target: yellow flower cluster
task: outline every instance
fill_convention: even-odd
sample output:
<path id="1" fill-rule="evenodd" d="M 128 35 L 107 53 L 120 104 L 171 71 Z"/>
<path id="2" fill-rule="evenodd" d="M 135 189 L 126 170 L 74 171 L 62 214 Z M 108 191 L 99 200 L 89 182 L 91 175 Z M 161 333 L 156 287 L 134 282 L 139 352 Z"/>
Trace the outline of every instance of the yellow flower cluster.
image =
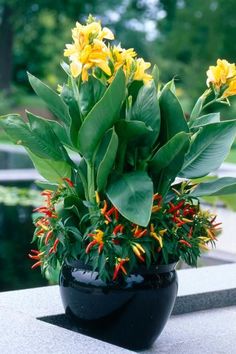
<path id="1" fill-rule="evenodd" d="M 81 74 L 82 81 L 88 81 L 89 72 L 96 68 L 100 68 L 107 76 L 107 81 L 110 83 L 113 79 L 118 69 L 122 67 L 126 76 L 127 82 L 134 80 L 144 81 L 144 83 L 148 83 L 153 77 L 145 72 L 151 65 L 150 63 L 146 62 L 141 58 L 137 58 L 137 55 L 133 48 L 128 49 L 124 49 L 119 46 L 114 46 L 106 45 L 105 40 L 113 40 L 114 36 L 110 29 L 106 28 L 107 27 L 102 28 L 101 23 L 97 21 L 93 18 L 89 17 L 86 25 L 82 25 L 77 21 L 76 26 L 72 31 L 73 44 L 66 44 L 66 48 L 64 52 L 64 56 L 69 57 L 70 63 L 70 68 L 72 76 L 76 78 Z"/>
<path id="2" fill-rule="evenodd" d="M 222 95 L 223 98 L 228 98 L 226 97 L 232 96 L 236 94 L 236 66 L 233 62 L 232 64 L 227 61 L 228 60 L 222 59 L 218 59 L 217 61 L 217 65 L 215 66 L 210 66 L 207 72 L 207 84 L 209 87 L 211 83 L 214 86 L 216 90 L 221 90 L 219 89 L 224 88 L 224 91 Z"/>

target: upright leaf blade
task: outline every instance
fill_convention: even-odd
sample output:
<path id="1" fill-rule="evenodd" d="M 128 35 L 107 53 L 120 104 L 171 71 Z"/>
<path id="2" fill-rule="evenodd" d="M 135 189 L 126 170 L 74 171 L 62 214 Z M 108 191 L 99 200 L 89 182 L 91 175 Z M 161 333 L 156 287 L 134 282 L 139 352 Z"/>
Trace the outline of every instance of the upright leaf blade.
<path id="1" fill-rule="evenodd" d="M 171 184 L 175 179 L 182 167 L 184 162 L 185 155 L 189 147 L 189 135 L 184 132 L 180 132 L 173 137 L 164 145 L 160 148 L 149 163 L 150 172 L 153 177 L 154 181 L 155 191 L 163 195 L 164 196 L 168 190 Z"/>
<path id="2" fill-rule="evenodd" d="M 156 86 L 153 80 L 150 84 L 142 86 L 139 91 L 138 95 L 132 110 L 132 114 L 131 119 L 136 121 L 140 121 L 144 123 L 147 127 L 151 127 L 152 131 L 148 133 L 146 137 L 143 138 L 143 145 L 153 146 L 158 137 L 160 129 L 160 110 L 158 101 L 157 97 L 157 93 Z"/>
<path id="3" fill-rule="evenodd" d="M 188 133 L 189 131 L 187 123 L 181 106 L 177 98 L 171 90 L 167 86 L 162 92 L 159 99 L 160 104 L 161 116 L 161 129 L 162 135 L 161 133 L 160 140 L 163 145 L 168 141 L 175 135 L 180 132 L 184 132 Z"/>
<path id="4" fill-rule="evenodd" d="M 107 195 L 111 202 L 119 211 L 123 216 L 132 222 L 141 226 L 146 227 L 150 220 L 152 206 L 153 200 L 153 185 L 151 180 L 147 173 L 140 171 L 135 171 L 137 172 L 127 173 L 122 175 L 114 176 L 113 177 L 110 182 L 107 189 Z"/>
<path id="5" fill-rule="evenodd" d="M 118 147 L 118 139 L 117 134 L 116 134 L 114 129 L 112 129 L 106 133 L 107 137 L 107 143 L 105 140 L 105 149 L 106 150 L 102 149 L 102 156 L 101 160 L 97 169 L 97 178 L 96 176 L 97 183 L 97 187 L 98 191 L 101 191 L 105 189 L 107 182 L 108 178 L 110 174 L 115 161 L 117 151 Z"/>
<path id="6" fill-rule="evenodd" d="M 79 98 L 81 112 L 83 116 L 86 116 L 92 108 L 101 98 L 105 92 L 106 88 L 100 81 L 91 76 L 88 80 L 87 82 L 83 82 L 80 87 Z"/>
<path id="7" fill-rule="evenodd" d="M 235 138 L 236 132 L 236 120 L 231 120 L 218 123 L 213 123 L 209 125 L 202 127 L 192 143 L 191 143 L 189 151 L 185 158 L 184 164 L 180 174 L 181 177 L 190 178 L 195 178 L 202 177 L 217 169 L 225 159 Z"/>
<path id="8" fill-rule="evenodd" d="M 161 171 L 163 169 L 167 167 L 172 164 L 176 167 L 175 170 L 181 169 L 182 166 L 178 167 L 177 166 L 177 158 L 179 161 L 179 156 L 178 156 L 182 151 L 183 155 L 181 160 L 183 161 L 184 160 L 184 156 L 186 152 L 189 145 L 189 138 L 188 134 L 184 132 L 180 132 L 174 136 L 164 145 L 160 148 L 149 162 L 149 166 L 152 171 L 155 175 L 158 175 Z"/>
<path id="9" fill-rule="evenodd" d="M 69 114 L 69 110 L 67 106 L 63 101 L 59 95 L 36 77 L 29 73 L 28 74 L 29 81 L 36 94 L 46 103 L 50 111 L 63 122 L 68 125 L 69 124 L 71 119 Z"/>
<path id="10" fill-rule="evenodd" d="M 81 153 L 86 159 L 91 160 L 98 145 L 101 139 L 107 130 L 111 128 L 119 117 L 119 113 L 122 104 L 125 98 L 125 78 L 123 70 L 119 70 L 116 75 L 113 81 L 108 88 L 103 96 L 92 109 L 87 116 L 84 121 L 80 129 L 78 136 L 78 146 Z"/>

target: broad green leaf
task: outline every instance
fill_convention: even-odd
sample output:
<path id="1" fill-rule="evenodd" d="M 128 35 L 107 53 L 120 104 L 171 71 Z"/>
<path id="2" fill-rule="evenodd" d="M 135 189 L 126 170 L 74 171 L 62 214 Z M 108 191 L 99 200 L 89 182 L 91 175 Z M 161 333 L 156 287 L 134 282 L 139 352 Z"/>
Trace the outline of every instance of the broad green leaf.
<path id="1" fill-rule="evenodd" d="M 152 132 L 153 131 L 151 127 L 147 127 L 145 123 L 141 121 L 134 121 L 136 120 L 128 121 L 124 120 L 120 120 L 115 124 L 115 128 L 119 138 L 127 142 L 131 141 L 131 140 L 139 138 L 143 136 L 148 133 Z M 140 141 L 143 142 L 143 141 L 144 140 Z"/>
<path id="2" fill-rule="evenodd" d="M 174 136 L 164 145 L 160 148 L 149 162 L 149 166 L 153 174 L 156 175 L 160 173 L 162 169 L 163 169 L 173 164 L 173 169 L 178 169 L 177 173 L 179 172 L 178 168 L 182 169 L 180 168 L 183 166 L 177 167 L 176 159 L 181 159 L 183 164 L 184 157 L 188 147 L 189 147 L 189 138 L 188 134 L 184 132 L 180 132 Z M 182 158 L 178 155 L 181 153 L 183 154 Z"/>
<path id="3" fill-rule="evenodd" d="M 195 197 L 210 196 L 216 196 L 234 194 L 236 193 L 236 178 L 230 177 L 224 177 L 213 181 L 203 182 L 199 184 L 196 188 L 190 195 Z"/>
<path id="4" fill-rule="evenodd" d="M 69 110 L 67 106 L 63 101 L 59 95 L 45 84 L 37 78 L 29 73 L 28 74 L 29 81 L 36 94 L 46 103 L 50 111 L 64 123 L 69 126 L 71 118 L 69 114 Z"/>
<path id="5" fill-rule="evenodd" d="M 191 130 L 193 128 L 199 128 L 199 127 L 207 125 L 213 123 L 220 122 L 220 113 L 209 113 L 211 114 L 204 115 L 200 117 L 193 121 L 192 120 L 192 124 L 190 126 Z"/>
<path id="6" fill-rule="evenodd" d="M 118 147 L 118 139 L 117 134 L 116 134 L 114 129 L 112 129 L 106 133 L 104 144 L 106 146 L 101 146 L 102 154 L 102 158 L 97 170 L 97 178 L 96 176 L 97 183 L 97 187 L 98 191 L 104 190 L 106 186 L 108 178 L 110 174 L 115 161 L 117 151 Z M 98 153 L 99 155 L 99 150 Z"/>
<path id="7" fill-rule="evenodd" d="M 39 157 L 31 152 L 31 151 L 27 149 L 27 151 L 35 167 L 41 176 L 47 180 L 52 183 L 61 183 L 63 178 L 68 177 L 66 178 L 71 178 L 71 175 L 72 171 L 71 167 L 67 162 L 63 161 L 56 161 Z"/>
<path id="8" fill-rule="evenodd" d="M 236 132 L 236 120 L 232 120 L 230 121 L 226 121 L 215 123 L 209 125 L 203 126 L 193 141 L 190 145 L 190 149 L 185 158 L 184 164 L 180 174 L 181 177 L 190 178 L 195 178 L 202 177 L 217 169 L 221 164 L 224 160 L 228 154 L 231 146 L 235 138 Z"/>
<path id="9" fill-rule="evenodd" d="M 177 98 L 171 90 L 167 86 L 162 92 L 159 99 L 160 104 L 161 116 L 161 133 L 160 140 L 163 145 L 168 141 L 175 135 L 180 132 L 184 132 L 188 133 L 189 131 L 187 123 L 181 106 Z"/>
<path id="10" fill-rule="evenodd" d="M 86 116 L 92 108 L 101 98 L 105 92 L 106 88 L 99 80 L 94 78 L 90 76 L 87 82 L 86 81 L 81 84 L 80 89 L 79 95 L 80 109 L 83 116 Z"/>
<path id="11" fill-rule="evenodd" d="M 67 158 L 66 152 L 57 137 L 50 128 L 47 121 L 28 113 L 28 115 L 31 121 L 31 126 L 27 123 L 18 115 L 14 115 L 4 116 L 0 118 L 0 125 L 5 131 L 9 137 L 15 144 L 22 145 L 28 148 L 35 154 L 43 158 L 47 158 L 55 160 L 63 160 Z"/>
<path id="12" fill-rule="evenodd" d="M 143 138 L 143 145 L 153 146 L 158 137 L 160 129 L 160 110 L 158 101 L 157 96 L 157 91 L 153 80 L 150 84 L 142 86 L 138 94 L 136 101 L 133 106 L 131 119 L 137 121 L 143 122 L 146 126 L 151 128 L 153 130 L 147 136 Z"/>
<path id="13" fill-rule="evenodd" d="M 118 119 L 121 106 L 125 98 L 126 87 L 125 86 L 125 77 L 124 73 L 121 68 L 117 73 L 113 81 L 107 89 L 105 93 L 101 99 L 96 104 L 89 113 L 83 123 L 80 129 L 78 136 L 78 146 L 81 153 L 86 159 L 91 160 L 99 143 L 107 130 L 111 128 Z"/>
<path id="14" fill-rule="evenodd" d="M 107 195 L 111 202 L 119 211 L 123 216 L 132 222 L 141 226 L 146 227 L 150 220 L 151 212 L 153 201 L 153 185 L 151 180 L 147 173 L 140 171 L 135 172 L 127 173 L 126 174 L 113 176 L 109 183 L 107 190 Z"/>
<path id="15" fill-rule="evenodd" d="M 61 143 L 57 136 L 52 129 L 47 120 L 44 119 L 31 113 L 26 111 L 30 126 L 31 131 L 34 139 L 37 141 L 38 147 L 41 150 L 36 154 L 39 156 L 45 155 L 45 157 L 49 157 L 54 160 L 62 160 L 71 161 L 64 147 Z M 31 149 L 30 145 L 28 148 Z"/>

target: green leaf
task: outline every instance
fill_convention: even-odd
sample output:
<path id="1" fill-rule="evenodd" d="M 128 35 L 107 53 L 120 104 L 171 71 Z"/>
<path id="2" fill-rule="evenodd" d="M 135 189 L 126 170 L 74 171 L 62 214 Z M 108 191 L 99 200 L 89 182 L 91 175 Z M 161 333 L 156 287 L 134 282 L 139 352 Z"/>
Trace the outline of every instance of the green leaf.
<path id="1" fill-rule="evenodd" d="M 120 120 L 115 124 L 115 128 L 118 135 L 121 140 L 128 142 L 141 137 L 146 134 L 152 132 L 152 128 L 151 127 L 147 127 L 145 123 L 141 121 L 134 121 L 136 120 L 128 121 L 124 120 Z M 143 141 L 144 140 L 140 141 L 143 142 Z"/>
<path id="2" fill-rule="evenodd" d="M 188 133 L 189 131 L 187 123 L 181 106 L 177 98 L 171 90 L 167 86 L 162 92 L 159 99 L 160 104 L 161 116 L 161 134 L 160 139 L 162 144 L 164 144 L 168 141 L 175 135 L 180 132 L 184 132 Z"/>
<path id="3" fill-rule="evenodd" d="M 79 106 L 74 94 L 73 89 L 68 86 L 69 85 L 64 85 L 60 96 L 66 104 L 68 106 L 71 119 L 70 127 L 69 130 L 70 138 L 74 145 L 76 145 L 77 141 L 77 137 L 79 129 L 82 123 Z"/>
<path id="4" fill-rule="evenodd" d="M 67 106 L 63 101 L 59 95 L 45 84 L 37 78 L 29 73 L 28 74 L 29 81 L 36 94 L 46 103 L 50 111 L 63 122 L 67 125 L 69 125 L 71 120 L 69 113 L 69 110 Z"/>
<path id="5" fill-rule="evenodd" d="M 62 160 L 71 161 L 64 147 L 61 143 L 57 136 L 52 129 L 47 120 L 46 120 L 27 111 L 26 111 L 30 126 L 32 134 L 33 139 L 37 142 L 39 151 L 37 155 L 42 157 L 45 155 L 46 158 L 49 157 L 54 160 Z M 27 147 L 31 150 L 30 146 Z"/>
<path id="6" fill-rule="evenodd" d="M 43 158 L 41 158 L 31 152 L 31 151 L 27 150 L 28 153 L 35 167 L 41 176 L 50 182 L 55 183 L 61 183 L 63 178 L 68 177 L 66 178 L 71 178 L 71 176 L 72 170 L 69 164 L 64 161 L 55 161 Z"/>
<path id="7" fill-rule="evenodd" d="M 139 121 L 144 122 L 146 126 L 151 128 L 152 130 L 143 140 L 143 145 L 152 146 L 155 142 L 157 140 L 160 129 L 160 110 L 158 101 L 157 97 L 157 93 L 154 81 L 153 80 L 150 84 L 142 86 L 138 94 L 136 101 L 133 106 L 132 111 L 131 120 Z"/>
<path id="8" fill-rule="evenodd" d="M 132 100 L 133 104 L 134 104 L 137 98 L 138 94 L 140 90 L 144 85 L 143 81 L 138 81 L 136 80 L 132 82 L 128 87 L 128 93 L 127 97 L 132 96 Z"/>
<path id="9" fill-rule="evenodd" d="M 151 180 L 147 173 L 140 171 L 135 171 L 137 172 L 128 173 L 121 175 L 114 175 L 110 181 L 107 190 L 107 195 L 111 202 L 119 211 L 123 216 L 132 222 L 141 226 L 146 227 L 150 220 L 152 206 L 153 200 L 153 185 Z"/>
<path id="10" fill-rule="evenodd" d="M 158 88 L 159 82 L 159 70 L 156 64 L 153 66 L 153 67 L 151 75 L 152 75 L 156 88 Z"/>
<path id="11" fill-rule="evenodd" d="M 98 145 L 106 131 L 113 126 L 116 121 L 119 117 L 119 112 L 124 99 L 125 99 L 125 77 L 124 73 L 121 68 L 117 73 L 113 81 L 108 88 L 103 96 L 92 109 L 87 116 L 82 125 L 79 132 L 78 137 L 78 146 L 81 153 L 86 159 L 91 160 Z"/>
<path id="12" fill-rule="evenodd" d="M 202 109 L 206 99 L 211 92 L 211 89 L 209 89 L 205 91 L 202 96 L 200 96 L 192 110 L 190 117 L 190 123 L 191 123 L 196 119 L 198 118 L 201 113 Z"/>
<path id="13" fill-rule="evenodd" d="M 235 194 L 236 192 L 236 178 L 230 177 L 224 177 L 213 181 L 203 182 L 199 184 L 196 188 L 190 195 L 195 197 L 210 196 L 228 195 Z"/>
<path id="14" fill-rule="evenodd" d="M 185 155 L 188 150 L 189 146 L 189 138 L 188 134 L 184 132 L 180 132 L 173 137 L 164 145 L 160 148 L 149 163 L 150 171 L 153 177 L 155 189 L 154 192 L 157 192 L 164 196 L 167 192 L 171 184 L 175 179 L 182 167 L 184 162 Z"/>
<path id="15" fill-rule="evenodd" d="M 56 183 L 50 183 L 46 181 L 44 181 L 36 180 L 35 183 L 39 188 L 43 190 L 48 189 L 54 191 L 56 191 L 58 188 L 58 184 Z"/>
<path id="16" fill-rule="evenodd" d="M 62 143 L 72 149 L 73 149 L 73 145 L 71 141 L 69 136 L 68 135 L 67 131 L 64 126 L 63 126 L 59 123 L 56 121 L 52 120 L 48 120 L 48 124 L 54 132 L 58 138 L 61 142 Z"/>
<path id="17" fill-rule="evenodd" d="M 114 164 L 118 147 L 118 138 L 116 133 L 115 132 L 114 128 L 108 131 L 105 135 L 98 152 L 98 155 L 102 153 L 102 158 L 99 164 L 97 171 L 97 178 L 96 176 L 97 183 L 97 187 L 98 191 L 104 190 L 106 186 L 108 178 Z"/>
<path id="18" fill-rule="evenodd" d="M 220 122 L 220 114 L 219 112 L 217 113 L 212 113 L 205 115 L 204 115 L 193 121 L 192 120 L 192 124 L 190 126 L 191 130 L 193 128 L 199 128 L 199 127 L 213 123 Z"/>
<path id="19" fill-rule="evenodd" d="M 184 132 L 180 132 L 174 136 L 164 145 L 160 148 L 149 162 L 149 166 L 154 175 L 160 174 L 161 170 L 173 164 L 173 168 L 178 173 L 182 166 L 178 166 L 177 159 L 182 161 L 183 164 L 185 154 L 189 146 L 189 138 L 188 134 Z M 178 155 L 182 152 L 182 158 Z"/>
<path id="20" fill-rule="evenodd" d="M 106 90 L 106 86 L 103 85 L 99 80 L 94 78 L 90 76 L 87 82 L 86 81 L 81 84 L 80 89 L 79 95 L 80 109 L 83 116 L 86 116 L 92 108 L 101 98 L 104 94 Z"/>
<path id="21" fill-rule="evenodd" d="M 202 177 L 217 169 L 221 164 L 224 160 L 228 154 L 231 146 L 234 140 L 236 133 L 236 120 L 231 120 L 217 123 L 213 123 L 209 125 L 203 126 L 190 145 L 190 149 L 185 158 L 184 165 L 179 176 L 187 178 L 195 178 Z"/>
<path id="22" fill-rule="evenodd" d="M 29 118 L 30 124 L 26 123 L 19 115 L 15 115 L 3 116 L 0 119 L 0 125 L 5 131 L 10 138 L 15 144 L 22 145 L 28 148 L 35 154 L 43 158 L 47 158 L 59 161 L 60 160 L 69 160 L 68 155 L 59 140 L 50 127 L 47 121 L 30 113 L 27 113 Z"/>

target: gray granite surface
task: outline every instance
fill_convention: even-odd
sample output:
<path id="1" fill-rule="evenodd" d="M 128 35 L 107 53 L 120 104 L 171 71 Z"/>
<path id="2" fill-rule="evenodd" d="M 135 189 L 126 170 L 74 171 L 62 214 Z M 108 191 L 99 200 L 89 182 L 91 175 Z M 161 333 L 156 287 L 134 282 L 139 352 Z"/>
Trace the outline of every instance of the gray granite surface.
<path id="1" fill-rule="evenodd" d="M 64 328 L 60 326 L 42 321 L 42 317 L 63 317 L 63 311 L 58 286 L 47 287 L 0 293 L 0 354 L 23 353 L 58 354 L 67 353 L 76 354 L 80 353 L 93 354 L 133 353 L 132 352 Z M 236 354 L 236 306 L 232 306 L 228 306 L 172 316 L 161 335 L 151 349 L 144 351 L 144 353 L 197 354 Z M 216 297 L 226 291 L 231 294 L 235 291 L 236 265 L 223 266 L 205 268 L 205 273 L 202 269 L 178 271 L 180 284 L 177 304 L 180 298 L 183 303 L 197 302 L 199 295 L 211 307 L 218 307 L 206 300 L 214 293 Z M 194 307 L 189 306 L 189 310 L 199 309 Z M 230 305 L 226 300 L 223 306 Z M 234 299 L 236 305 L 236 295 Z"/>

